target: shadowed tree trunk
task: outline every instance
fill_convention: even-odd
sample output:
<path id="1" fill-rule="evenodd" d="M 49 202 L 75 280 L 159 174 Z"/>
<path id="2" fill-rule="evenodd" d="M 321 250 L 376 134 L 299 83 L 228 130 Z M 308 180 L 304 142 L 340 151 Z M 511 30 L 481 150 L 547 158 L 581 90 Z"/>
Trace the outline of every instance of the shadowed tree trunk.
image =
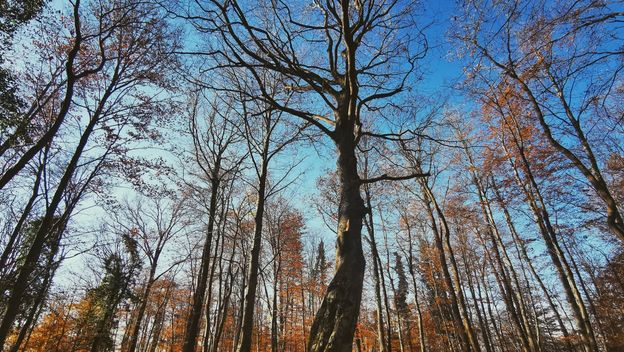
<path id="1" fill-rule="evenodd" d="M 358 174 L 357 147 L 360 139 L 364 134 L 380 138 L 394 137 L 400 140 L 404 135 L 402 130 L 378 134 L 362 130 L 361 110 L 367 110 L 376 101 L 386 101 L 404 91 L 407 78 L 413 73 L 416 61 L 427 51 L 422 34 L 417 28 L 410 11 L 412 5 L 373 0 L 362 1 L 336 0 L 315 3 L 314 7 L 288 2 L 261 3 L 263 11 L 256 11 L 258 6 L 238 1 L 226 1 L 210 0 L 210 6 L 198 5 L 195 10 L 211 15 L 204 17 L 200 16 L 180 15 L 201 28 L 209 28 L 220 40 L 206 55 L 215 58 L 219 68 L 243 68 L 252 76 L 260 94 L 245 97 L 262 101 L 275 109 L 305 121 L 308 126 L 314 126 L 333 142 L 336 148 L 339 192 L 335 272 L 311 328 L 306 349 L 311 352 L 339 352 L 352 350 L 354 333 L 359 313 L 365 265 L 361 234 L 363 218 L 367 211 L 360 193 L 361 180 Z M 287 105 L 273 96 L 266 80 L 266 71 L 277 75 L 281 83 L 280 94 L 293 94 Z M 366 181 L 397 180 L 423 176 L 419 174 L 399 177 L 382 176 Z M 227 91 L 232 87 L 209 83 L 219 89 Z M 300 104 L 299 101 L 319 101 L 321 104 Z M 382 50 L 372 53 L 367 50 L 378 45 Z M 363 82 L 377 81 L 378 89 Z M 308 46 L 303 56 L 299 48 Z"/>
<path id="2" fill-rule="evenodd" d="M 247 284 L 244 299 L 243 314 L 241 330 L 241 340 L 238 349 L 239 352 L 250 351 L 251 349 L 256 295 L 256 291 L 258 283 L 258 275 L 260 264 L 260 254 L 262 237 L 263 221 L 266 198 L 266 186 L 268 174 L 268 168 L 266 155 L 263 155 L 258 183 L 256 211 L 254 219 L 254 235 L 247 274 Z"/>
<path id="3" fill-rule="evenodd" d="M 410 274 L 411 279 L 414 290 L 414 301 L 416 309 L 417 317 L 417 322 L 419 338 L 420 352 L 427 352 L 427 346 L 423 324 L 422 311 L 421 306 L 419 300 L 419 292 L 415 269 L 416 264 L 414 260 L 413 245 L 412 233 L 410 223 L 408 219 L 405 222 L 407 228 L 408 240 L 408 256 L 407 254 L 408 262 L 408 270 Z"/>
<path id="4" fill-rule="evenodd" d="M 352 350 L 353 337 L 359 313 L 362 292 L 365 263 L 362 247 L 361 233 L 363 218 L 366 213 L 364 202 L 360 194 L 360 181 L 357 171 L 357 160 L 355 154 L 354 122 L 352 117 L 346 124 L 342 118 L 336 125 L 338 155 L 337 170 L 340 183 L 340 199 L 339 203 L 335 270 L 334 275 L 327 289 L 325 296 L 311 328 L 308 344 L 308 351 L 327 351 L 348 352 Z"/>
<path id="5" fill-rule="evenodd" d="M 370 191 L 366 185 L 365 188 L 366 206 L 371 209 L 365 222 L 369 235 L 369 243 L 373 260 L 373 272 L 376 310 L 378 343 L 381 352 L 385 352 L 387 349 L 387 342 L 389 338 L 386 335 L 384 320 L 381 292 L 381 274 L 382 276 L 381 270 L 377 245 L 374 232 L 375 230 L 373 220 Z"/>
<path id="6" fill-rule="evenodd" d="M 231 125 L 227 121 L 228 117 L 221 113 L 221 106 L 212 103 L 205 117 L 206 127 L 198 126 L 199 104 L 199 95 L 195 99 L 191 114 L 190 130 L 192 137 L 196 162 L 203 173 L 202 177 L 207 178 L 210 189 L 210 195 L 207 213 L 208 218 L 205 241 L 203 246 L 197 284 L 193 293 L 192 306 L 186 326 L 183 348 L 183 352 L 194 352 L 199 334 L 200 324 L 210 271 L 210 261 L 212 253 L 212 247 L 219 208 L 218 200 L 221 195 L 223 182 L 231 173 L 235 173 L 238 167 L 238 161 L 226 159 L 225 155 L 235 140 Z M 202 128 L 206 129 L 203 133 Z"/>

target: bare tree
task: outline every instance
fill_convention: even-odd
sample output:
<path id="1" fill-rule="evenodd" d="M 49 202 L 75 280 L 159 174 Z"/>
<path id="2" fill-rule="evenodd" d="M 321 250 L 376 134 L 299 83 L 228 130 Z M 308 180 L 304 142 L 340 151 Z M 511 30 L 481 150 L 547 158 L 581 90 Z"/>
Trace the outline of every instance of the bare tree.
<path id="1" fill-rule="evenodd" d="M 106 72 L 109 76 L 75 87 L 81 89 L 77 101 L 70 99 L 66 104 L 74 104 L 80 111 L 77 120 L 84 123 L 79 130 L 75 147 L 63 168 L 55 189 L 47 204 L 39 226 L 10 293 L 0 327 L 0 345 L 3 345 L 12 326 L 35 265 L 40 257 L 48 236 L 56 228 L 61 228 L 85 193 L 94 184 L 93 180 L 115 163 L 111 159 L 120 160 L 127 151 L 122 145 L 129 140 L 141 138 L 148 129 L 152 109 L 158 104 L 159 99 L 144 94 L 139 87 L 162 87 L 166 84 L 162 76 L 150 74 L 155 70 L 160 70 L 163 74 L 172 63 L 173 40 L 159 10 L 151 4 L 130 1 L 111 4 L 100 4 L 83 11 L 80 7 L 80 1 L 73 4 L 71 22 L 74 27 L 74 34 L 96 38 L 91 46 L 82 53 L 89 53 L 80 63 L 88 71 L 88 67 L 95 67 Z M 58 211 L 64 201 L 66 206 L 62 216 L 58 218 Z M 55 242 L 61 241 L 62 232 L 56 232 Z M 100 137 L 98 147 L 90 144 Z M 59 110 L 69 109 L 64 104 Z M 71 51 L 81 49 L 79 45 Z"/>
<path id="2" fill-rule="evenodd" d="M 215 227 L 219 213 L 219 201 L 225 180 L 235 176 L 240 166 L 240 157 L 230 151 L 232 147 L 239 141 L 233 125 L 228 120 L 227 111 L 222 112 L 222 104 L 218 98 L 212 101 L 206 101 L 205 91 L 199 90 L 192 99 L 189 128 L 193 143 L 193 158 L 199 170 L 199 178 L 207 181 L 209 188 L 209 199 L 207 207 L 207 215 L 206 234 L 202 249 L 200 266 L 196 286 L 194 290 L 192 307 L 186 326 L 183 351 L 188 352 L 195 351 L 196 341 L 199 334 L 201 315 L 206 293 L 210 271 L 210 266 Z M 192 188 L 197 188 L 196 184 L 187 184 Z"/>
<path id="3" fill-rule="evenodd" d="M 545 139 L 575 167 L 591 186 L 604 205 L 607 225 L 615 237 L 624 242 L 624 220 L 618 203 L 605 177 L 600 155 L 600 143 L 620 140 L 621 136 L 613 136 L 621 132 L 612 125 L 612 111 L 608 106 L 614 96 L 613 87 L 620 78 L 622 63 L 621 39 L 615 34 L 618 30 L 617 24 L 624 16 L 621 12 L 613 11 L 608 2 L 580 1 L 567 1 L 559 5 L 520 0 L 499 2 L 479 1 L 465 1 L 465 19 L 471 21 L 461 24 L 455 36 L 467 45 L 474 59 L 475 78 L 493 86 L 500 82 L 519 88 L 532 110 L 534 118 L 541 128 Z M 612 40 L 620 41 L 615 46 Z M 604 134 L 595 136 L 591 132 Z"/>
<path id="4" fill-rule="evenodd" d="M 411 133 L 395 130 L 376 133 L 363 130 L 362 118 L 370 112 L 376 111 L 389 99 L 403 91 L 415 67 L 415 61 L 423 55 L 426 47 L 420 32 L 414 23 L 414 4 L 383 1 L 352 2 L 348 0 L 317 2 L 311 7 L 301 3 L 274 2 L 261 4 L 213 0 L 206 4 L 196 2 L 189 15 L 185 16 L 199 32 L 211 32 L 216 40 L 211 42 L 208 49 L 188 52 L 199 55 L 206 55 L 213 59 L 214 67 L 243 67 L 253 76 L 261 93 L 258 97 L 273 108 L 297 117 L 316 127 L 334 142 L 337 150 L 337 171 L 341 189 L 337 238 L 336 271 L 312 327 L 308 343 L 310 351 L 350 351 L 360 306 L 365 261 L 363 256 L 361 236 L 362 220 L 367 210 L 360 194 L 360 185 L 367 182 L 421 176 L 416 174 L 397 177 L 385 175 L 362 181 L 358 173 L 356 149 L 361 137 L 366 135 L 400 138 Z M 278 74 L 283 83 L 284 91 L 280 94 L 294 94 L 290 104 L 282 104 L 266 87 L 262 73 L 267 70 Z M 304 101 L 309 100 L 320 103 L 316 109 Z M 249 6 L 262 9 L 250 13 Z M 228 90 L 227 85 L 219 89 Z"/>
<path id="5" fill-rule="evenodd" d="M 146 260 L 148 273 L 138 298 L 138 304 L 131 317 L 130 325 L 126 330 L 124 348 L 130 352 L 134 352 L 137 347 L 144 317 L 152 289 L 158 280 L 187 258 L 173 258 L 173 262 L 163 269 L 158 266 L 166 246 L 171 244 L 172 240 L 181 234 L 188 225 L 188 221 L 184 213 L 184 200 L 172 200 L 160 199 L 154 200 L 138 199 L 134 204 L 126 203 L 123 209 L 113 214 L 114 222 L 111 227 L 117 232 L 130 234 L 136 242 L 138 250 Z"/>

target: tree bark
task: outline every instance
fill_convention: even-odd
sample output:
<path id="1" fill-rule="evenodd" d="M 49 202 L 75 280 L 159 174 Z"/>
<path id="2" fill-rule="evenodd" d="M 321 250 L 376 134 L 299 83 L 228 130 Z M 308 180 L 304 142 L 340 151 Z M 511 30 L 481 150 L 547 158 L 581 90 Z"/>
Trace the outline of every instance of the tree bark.
<path id="1" fill-rule="evenodd" d="M 193 294 L 193 303 L 191 309 L 190 315 L 187 322 L 183 348 L 183 352 L 194 352 L 200 324 L 202 308 L 204 301 L 209 271 L 211 248 L 217 209 L 217 202 L 220 184 L 221 155 L 219 155 L 215 161 L 211 177 L 211 192 L 208 218 L 207 233 L 203 248 L 200 267 L 200 271 L 196 288 Z"/>
<path id="2" fill-rule="evenodd" d="M 385 328 L 381 292 L 381 282 L 380 273 L 381 269 L 379 266 L 378 256 L 379 257 L 374 231 L 374 226 L 371 205 L 369 188 L 365 186 L 364 191 L 367 206 L 370 210 L 367 215 L 367 219 L 365 222 L 369 235 L 369 241 L 373 258 L 373 273 L 376 309 L 378 341 L 380 352 L 386 352 L 387 348 L 387 340 Z"/>
<path id="3" fill-rule="evenodd" d="M 474 350 L 476 352 L 480 352 L 478 341 L 469 319 L 468 312 L 461 286 L 458 269 L 455 260 L 450 241 L 450 231 L 443 212 L 429 187 L 425 182 L 421 182 L 426 200 L 425 201 L 436 240 L 436 246 L 438 250 L 446 283 L 451 297 L 451 302 L 454 314 L 458 320 L 459 326 L 460 336 L 464 344 L 464 348 L 468 351 Z M 438 229 L 431 205 L 433 206 L 442 223 L 443 229 Z M 449 261 L 447 263 L 447 252 Z M 449 265 L 451 269 L 449 272 Z"/>
<path id="4" fill-rule="evenodd" d="M 528 184 L 527 186 L 521 181 L 518 169 L 514 162 L 510 158 L 511 167 L 518 185 L 524 192 L 526 196 L 526 200 L 533 213 L 535 220 L 564 289 L 566 298 L 572 309 L 573 316 L 576 324 L 580 330 L 583 349 L 586 351 L 597 351 L 597 345 L 594 334 L 584 302 L 576 284 L 570 267 L 558 242 L 557 234 L 550 220 L 550 215 L 546 208 L 545 203 L 541 195 L 540 189 L 533 175 L 530 163 L 525 154 L 522 146 L 523 144 L 516 139 L 515 134 L 511 133 L 519 151 L 519 156 L 523 164 Z"/>
<path id="5" fill-rule="evenodd" d="M 419 300 L 418 286 L 414 267 L 415 267 L 413 251 L 413 244 L 411 228 L 408 221 L 405 221 L 407 227 L 408 237 L 408 268 L 414 289 L 414 301 L 416 309 L 417 317 L 417 323 L 419 336 L 419 340 L 420 352 L 427 352 L 427 347 L 424 330 L 422 318 L 422 312 Z"/>
<path id="6" fill-rule="evenodd" d="M 357 159 L 355 153 L 356 143 L 354 133 L 355 122 L 345 123 L 343 119 L 339 119 L 336 126 L 338 155 L 337 168 L 340 185 L 340 199 L 339 203 L 335 270 L 334 275 L 328 287 L 323 300 L 312 325 L 308 342 L 308 350 L 314 352 L 352 352 L 353 339 L 359 314 L 363 285 L 365 262 L 362 246 L 361 233 L 363 218 L 367 211 L 360 193 L 360 181 L 357 171 Z"/>

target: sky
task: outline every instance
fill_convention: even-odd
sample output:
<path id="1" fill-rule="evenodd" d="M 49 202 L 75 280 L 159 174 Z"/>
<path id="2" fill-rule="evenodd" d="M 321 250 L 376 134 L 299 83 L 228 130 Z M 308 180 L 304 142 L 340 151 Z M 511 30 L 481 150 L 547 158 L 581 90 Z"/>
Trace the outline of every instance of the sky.
<path id="1" fill-rule="evenodd" d="M 426 26 L 425 34 L 429 43 L 429 49 L 426 56 L 419 63 L 420 69 L 424 70 L 423 79 L 416 88 L 416 93 L 431 97 L 437 103 L 447 99 L 454 102 L 461 101 L 461 93 L 453 89 L 454 84 L 462 79 L 462 63 L 458 61 L 453 61 L 452 47 L 447 37 L 451 19 L 455 11 L 456 2 L 447 0 L 435 1 L 427 0 L 422 3 L 421 14 L 422 24 Z M 327 170 L 335 170 L 335 155 L 320 156 L 311 148 L 305 152 L 306 158 L 302 166 L 305 170 L 305 176 L 300 181 L 300 190 L 308 194 L 307 200 L 317 193 L 316 184 L 317 179 Z M 302 209 L 308 220 L 307 225 L 311 233 L 320 235 L 326 243 L 333 245 L 335 236 L 322 221 L 316 210 L 306 204 Z"/>
<path id="2" fill-rule="evenodd" d="M 446 37 L 455 5 L 455 1 L 423 1 L 419 15 L 422 25 L 426 27 L 425 32 L 429 46 L 428 54 L 418 64 L 423 73 L 423 77 L 416 88 L 417 93 L 442 101 L 450 97 L 455 101 L 459 95 L 452 88 L 453 84 L 460 79 L 462 74 L 461 63 L 452 61 L 451 46 Z M 327 141 L 323 141 L 315 148 L 309 147 L 299 148 L 297 158 L 303 155 L 304 159 L 295 173 L 300 176 L 286 192 L 286 196 L 290 194 L 298 200 L 294 205 L 303 213 L 306 219 L 307 232 L 310 237 L 323 239 L 326 243 L 327 248 L 332 248 L 335 240 L 333 232 L 328 229 L 315 209 L 312 200 L 317 193 L 316 185 L 318 178 L 327 172 L 335 170 L 335 155 L 332 151 L 333 147 Z M 99 198 L 88 198 L 82 205 L 78 211 L 74 220 L 74 224 L 95 224 L 107 214 L 98 206 Z M 120 200 L 133 197 L 134 193 L 124 183 L 111 191 Z M 65 268 L 69 273 L 81 271 L 81 265 L 75 264 L 70 260 Z M 66 0 L 53 0 L 50 6 L 54 9 L 61 9 L 67 5 Z M 169 158 L 164 151 L 150 150 L 149 155 Z M 293 148 L 284 152 L 285 159 L 290 159 Z M 22 40 L 28 41 L 28 33 L 22 33 Z"/>

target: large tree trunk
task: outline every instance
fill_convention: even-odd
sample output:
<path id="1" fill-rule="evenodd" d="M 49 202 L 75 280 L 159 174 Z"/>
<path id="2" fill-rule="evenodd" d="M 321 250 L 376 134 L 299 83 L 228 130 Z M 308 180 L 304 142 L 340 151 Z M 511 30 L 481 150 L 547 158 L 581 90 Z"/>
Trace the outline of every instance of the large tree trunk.
<path id="1" fill-rule="evenodd" d="M 365 266 L 365 261 L 362 248 L 361 233 L 363 217 L 366 213 L 366 208 L 360 193 L 360 181 L 357 171 L 357 162 L 355 151 L 354 125 L 346 126 L 337 123 L 338 141 L 338 155 L 337 168 L 340 185 L 340 198 L 338 214 L 335 272 L 311 328 L 308 344 L 308 350 L 312 352 L 351 352 L 355 330 L 359 314 Z"/>

